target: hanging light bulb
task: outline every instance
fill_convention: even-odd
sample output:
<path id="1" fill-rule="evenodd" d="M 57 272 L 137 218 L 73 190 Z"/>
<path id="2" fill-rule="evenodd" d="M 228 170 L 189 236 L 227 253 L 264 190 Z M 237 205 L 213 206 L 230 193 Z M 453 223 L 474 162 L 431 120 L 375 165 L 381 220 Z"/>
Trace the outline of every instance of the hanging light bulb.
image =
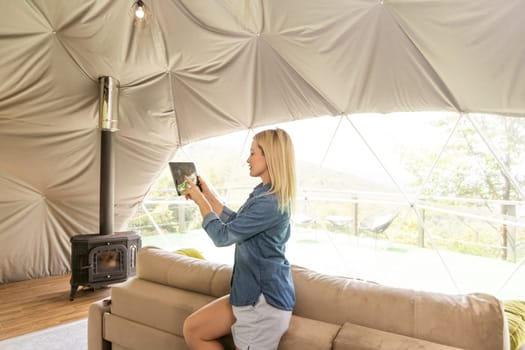
<path id="1" fill-rule="evenodd" d="M 137 4 L 137 9 L 135 11 L 135 15 L 138 20 L 142 20 L 144 18 L 145 14 L 144 8 L 142 3 L 140 0 L 138 6 Z"/>
<path id="2" fill-rule="evenodd" d="M 135 0 L 130 10 L 130 15 L 133 19 L 135 25 L 141 25 L 146 23 L 150 20 L 151 16 L 151 12 L 149 6 L 146 5 L 143 0 Z"/>

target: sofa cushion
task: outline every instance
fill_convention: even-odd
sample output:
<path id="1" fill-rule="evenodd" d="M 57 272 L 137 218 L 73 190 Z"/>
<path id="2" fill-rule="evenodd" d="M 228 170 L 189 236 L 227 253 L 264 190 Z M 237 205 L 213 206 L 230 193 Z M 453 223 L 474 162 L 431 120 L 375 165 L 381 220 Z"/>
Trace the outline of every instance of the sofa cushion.
<path id="1" fill-rule="evenodd" d="M 506 324 L 501 303 L 493 296 L 483 294 L 453 295 L 417 291 L 408 289 L 396 288 L 348 278 L 325 275 L 295 265 L 292 270 L 296 289 L 296 305 L 293 313 L 299 316 L 341 325 L 348 322 L 384 331 L 458 347 L 479 350 L 506 349 L 508 342 Z"/>
<path id="2" fill-rule="evenodd" d="M 436 343 L 382 331 L 349 323 L 345 323 L 338 334 L 334 341 L 334 345 L 333 350 L 378 350 L 382 349 L 387 350 L 459 350 L 460 348 L 443 345 Z"/>
<path id="3" fill-rule="evenodd" d="M 182 329 L 185 318 L 190 314 L 199 308 L 215 299 L 214 297 L 175 288 L 137 278 L 132 278 L 125 282 L 112 287 L 112 296 L 111 313 L 117 316 L 136 321 L 150 326 L 162 331 L 173 334 L 178 336 L 182 336 Z"/>
<path id="4" fill-rule="evenodd" d="M 137 277 L 142 279 L 199 293 L 219 297 L 230 293 L 230 282 L 232 270 L 231 266 L 214 262 L 194 258 L 152 247 L 140 248 L 137 255 Z"/>
<path id="5" fill-rule="evenodd" d="M 169 350 L 173 349 L 188 350 L 183 337 L 178 336 L 149 326 L 137 321 L 133 321 L 107 312 L 104 316 L 104 338 L 114 344 L 113 347 L 117 344 L 124 348 L 132 350 L 152 349 L 161 350 Z"/>
<path id="6" fill-rule="evenodd" d="M 340 328 L 340 325 L 337 325 L 305 318 L 293 315 L 291 319 L 289 328 L 280 341 L 279 350 L 294 350 L 298 349 L 305 350 L 328 350 L 332 349 L 332 343 Z"/>
<path id="7" fill-rule="evenodd" d="M 128 349 L 116 343 L 111 345 L 111 350 L 131 350 L 129 349 Z"/>

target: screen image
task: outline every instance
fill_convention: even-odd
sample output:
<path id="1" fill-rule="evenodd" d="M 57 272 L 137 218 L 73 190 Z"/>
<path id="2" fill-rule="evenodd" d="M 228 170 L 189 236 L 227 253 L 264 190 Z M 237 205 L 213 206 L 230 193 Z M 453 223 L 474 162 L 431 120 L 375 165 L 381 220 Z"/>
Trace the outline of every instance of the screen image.
<path id="1" fill-rule="evenodd" d="M 185 195 L 188 185 L 187 180 L 186 182 L 185 176 L 187 176 L 193 181 L 197 184 L 197 174 L 195 164 L 192 162 L 169 162 L 170 168 L 175 184 L 176 189 L 179 196 Z"/>

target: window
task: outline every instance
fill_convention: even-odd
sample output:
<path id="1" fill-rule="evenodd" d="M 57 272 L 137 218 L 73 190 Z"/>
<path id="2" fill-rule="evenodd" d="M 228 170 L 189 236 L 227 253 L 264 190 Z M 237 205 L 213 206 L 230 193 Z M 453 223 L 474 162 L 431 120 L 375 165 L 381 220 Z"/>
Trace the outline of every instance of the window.
<path id="1" fill-rule="evenodd" d="M 439 113 L 401 113 L 397 114 L 364 114 L 336 117 L 320 117 L 278 125 L 291 133 L 296 149 L 299 190 L 297 210 L 293 218 L 293 233 L 287 248 L 287 255 L 291 263 L 308 267 L 321 272 L 364 279 L 395 286 L 449 293 L 486 292 L 502 298 L 525 298 L 525 289 L 520 282 L 525 280 L 525 119 L 490 115 Z M 200 250 L 207 259 L 231 263 L 233 258 L 233 248 L 215 248 L 200 226 L 201 216 L 192 203 L 176 196 L 170 173 L 167 167 L 129 224 L 129 228 L 143 234 L 143 245 L 156 245 L 169 250 L 190 247 Z M 218 194 L 234 209 L 241 205 L 258 180 L 249 178 L 246 159 L 254 130 L 236 133 L 187 145 L 178 151 L 174 160 L 196 162 L 199 171 L 215 188 Z"/>

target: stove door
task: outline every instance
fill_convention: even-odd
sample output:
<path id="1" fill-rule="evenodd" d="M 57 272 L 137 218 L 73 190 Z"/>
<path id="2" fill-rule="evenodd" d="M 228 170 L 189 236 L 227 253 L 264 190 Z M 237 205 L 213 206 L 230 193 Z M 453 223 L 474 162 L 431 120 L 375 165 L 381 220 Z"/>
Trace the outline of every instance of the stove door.
<path id="1" fill-rule="evenodd" d="M 89 255 L 89 260 L 91 268 L 89 270 L 89 281 L 93 283 L 97 282 L 124 279 L 128 276 L 126 271 L 128 262 L 127 259 L 128 255 L 126 246 L 121 244 L 112 244 L 110 245 L 105 245 L 96 247 L 90 250 Z"/>

